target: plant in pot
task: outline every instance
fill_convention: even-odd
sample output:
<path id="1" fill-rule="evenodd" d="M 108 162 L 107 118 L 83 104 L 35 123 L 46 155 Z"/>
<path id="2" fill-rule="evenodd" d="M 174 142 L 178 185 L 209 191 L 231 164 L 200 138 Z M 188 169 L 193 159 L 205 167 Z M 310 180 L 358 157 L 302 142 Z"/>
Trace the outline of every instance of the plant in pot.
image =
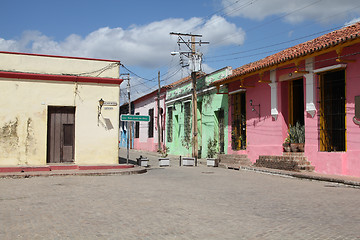
<path id="1" fill-rule="evenodd" d="M 191 157 L 181 157 L 180 155 L 180 165 L 187 166 L 195 166 L 195 158 Z M 186 148 L 189 151 L 187 151 L 189 154 L 190 147 L 193 146 L 194 142 L 194 139 L 189 136 L 185 136 L 182 142 L 182 146 Z"/>
<path id="2" fill-rule="evenodd" d="M 285 140 L 283 144 L 283 148 L 284 152 L 290 152 L 291 151 L 290 144 L 290 139 L 289 135 L 288 135 Z"/>
<path id="3" fill-rule="evenodd" d="M 212 138 L 208 139 L 207 152 L 207 166 L 211 166 L 216 167 L 218 166 L 218 159 L 214 157 L 218 152 L 218 147 L 217 140 L 215 139 L 210 139 Z"/>
<path id="4" fill-rule="evenodd" d="M 169 147 L 165 147 L 164 145 L 163 149 L 158 151 L 159 152 L 161 156 L 158 160 L 159 160 L 159 164 L 160 168 L 162 166 L 170 166 L 170 159 L 166 156 L 168 156 Z"/>
<path id="5" fill-rule="evenodd" d="M 288 132 L 289 134 L 291 151 L 294 152 L 298 152 L 296 151 L 303 152 L 304 152 L 305 134 L 305 126 L 299 124 L 301 123 L 297 122 L 294 126 L 290 126 Z"/>

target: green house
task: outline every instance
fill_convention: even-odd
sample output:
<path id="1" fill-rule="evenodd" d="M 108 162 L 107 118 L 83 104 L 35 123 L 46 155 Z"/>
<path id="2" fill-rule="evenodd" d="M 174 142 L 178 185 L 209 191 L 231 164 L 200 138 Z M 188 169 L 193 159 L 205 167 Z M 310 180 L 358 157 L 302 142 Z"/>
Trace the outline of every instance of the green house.
<path id="1" fill-rule="evenodd" d="M 209 139 L 216 140 L 217 146 L 217 152 L 222 153 L 227 153 L 228 135 L 228 103 L 227 86 L 222 86 L 218 89 L 210 86 L 210 83 L 225 78 L 230 75 L 232 71 L 232 67 L 226 67 L 209 74 L 197 74 L 197 116 L 198 138 L 198 158 L 206 158 L 208 153 L 208 147 Z M 186 156 L 191 156 L 192 152 L 193 139 L 192 128 L 192 83 L 190 75 L 172 84 L 170 89 L 166 93 L 167 122 L 166 129 L 166 146 L 169 147 L 169 153 L 172 154 Z"/>

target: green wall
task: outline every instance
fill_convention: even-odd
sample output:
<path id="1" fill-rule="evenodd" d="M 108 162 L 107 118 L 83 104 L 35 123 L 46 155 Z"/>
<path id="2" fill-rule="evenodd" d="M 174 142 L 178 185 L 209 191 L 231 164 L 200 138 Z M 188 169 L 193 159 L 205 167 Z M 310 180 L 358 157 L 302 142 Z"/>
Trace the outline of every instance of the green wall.
<path id="1" fill-rule="evenodd" d="M 212 82 L 224 78 L 231 72 L 229 68 L 224 68 L 197 80 L 198 102 L 198 112 L 197 116 L 198 120 L 198 145 L 201 150 L 201 158 L 206 158 L 208 150 L 208 139 L 212 139 L 216 138 L 218 141 L 218 145 L 220 148 L 219 135 L 220 131 L 219 126 L 219 114 L 222 109 L 223 111 L 223 125 L 224 137 L 223 141 L 224 145 L 224 153 L 227 153 L 228 125 L 228 94 L 216 94 L 217 90 L 208 85 Z M 186 148 L 184 142 L 185 137 L 184 126 L 184 115 L 185 111 L 184 107 L 185 103 L 190 101 L 190 106 L 192 106 L 191 99 L 191 81 L 169 90 L 167 93 L 167 107 L 173 107 L 173 121 L 172 142 L 168 142 L 167 133 L 166 136 L 166 146 L 169 147 L 169 154 L 172 154 L 186 156 L 191 156 L 192 152 L 192 147 Z M 221 92 L 227 92 L 226 87 L 222 87 Z"/>

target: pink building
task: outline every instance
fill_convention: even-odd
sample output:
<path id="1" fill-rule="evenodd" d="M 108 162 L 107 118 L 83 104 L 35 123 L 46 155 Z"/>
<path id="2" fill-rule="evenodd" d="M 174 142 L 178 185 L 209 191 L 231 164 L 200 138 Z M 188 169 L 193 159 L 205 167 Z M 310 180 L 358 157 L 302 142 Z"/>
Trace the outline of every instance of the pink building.
<path id="1" fill-rule="evenodd" d="M 160 105 L 159 123 L 160 127 L 159 130 L 157 125 L 158 113 L 158 98 L 157 96 L 158 90 L 152 92 L 137 99 L 133 101 L 134 111 L 134 115 L 146 115 L 150 116 L 150 122 L 137 122 L 133 123 L 134 131 L 133 149 L 149 151 L 156 152 L 158 149 L 158 131 L 160 131 L 160 141 L 163 147 L 165 136 L 165 101 L 166 87 L 162 87 L 160 93 L 160 97 L 159 101 Z"/>
<path id="2" fill-rule="evenodd" d="M 360 49 L 360 22 L 279 52 L 258 61 L 245 65 L 234 70 L 231 76 L 213 83 L 217 88 L 227 83 L 229 91 L 228 154 L 246 154 L 253 163 L 263 155 L 282 156 L 285 149 L 283 145 L 288 135 L 288 128 L 298 123 L 305 128 L 305 146 L 303 155 L 315 168 L 315 172 L 330 174 L 360 176 L 360 128 L 359 124 L 360 112 Z"/>

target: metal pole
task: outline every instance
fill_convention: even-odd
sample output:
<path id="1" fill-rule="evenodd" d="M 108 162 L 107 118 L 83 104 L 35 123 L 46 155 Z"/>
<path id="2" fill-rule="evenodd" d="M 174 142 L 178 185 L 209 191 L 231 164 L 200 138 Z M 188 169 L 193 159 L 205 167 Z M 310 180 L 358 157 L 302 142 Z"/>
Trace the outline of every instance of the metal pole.
<path id="1" fill-rule="evenodd" d="M 128 132 L 127 137 L 127 164 L 129 164 L 129 155 L 130 143 L 131 137 L 130 139 L 131 129 L 131 123 L 129 120 L 127 123 Z M 128 112 L 129 116 L 131 113 L 131 109 L 130 92 L 130 76 L 128 79 L 127 89 L 128 97 L 128 104 L 129 104 L 128 108 L 129 114 Z"/>
<path id="2" fill-rule="evenodd" d="M 157 122 L 158 138 L 158 151 L 160 152 L 162 148 L 161 143 L 161 132 L 162 134 L 160 127 L 160 93 L 161 89 L 160 82 L 160 71 L 158 71 L 158 84 L 159 86 L 157 94 Z"/>

